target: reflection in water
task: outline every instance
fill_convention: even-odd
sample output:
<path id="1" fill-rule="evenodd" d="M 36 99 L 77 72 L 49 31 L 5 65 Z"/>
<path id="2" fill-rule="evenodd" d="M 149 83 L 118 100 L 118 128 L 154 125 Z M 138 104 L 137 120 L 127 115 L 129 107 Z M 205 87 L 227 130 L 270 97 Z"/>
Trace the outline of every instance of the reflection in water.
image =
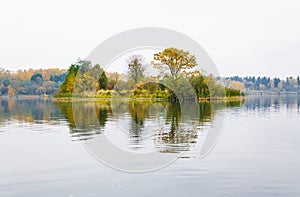
<path id="1" fill-rule="evenodd" d="M 129 130 L 131 138 L 135 138 L 138 139 L 141 135 L 142 129 L 143 131 L 145 119 L 149 118 L 149 113 L 150 103 L 148 102 L 132 102 L 132 101 L 128 103 L 129 106 L 129 113 L 131 118 L 130 123 L 131 125 Z M 123 103 L 123 105 L 126 105 L 127 103 Z"/>
<path id="2" fill-rule="evenodd" d="M 131 130 L 132 136 L 140 136 L 145 124 L 146 120 L 150 119 L 156 116 L 161 116 L 166 115 L 167 124 L 171 125 L 170 130 L 172 134 L 183 120 L 180 119 L 186 115 L 181 113 L 182 111 L 179 104 L 164 102 L 145 101 L 115 102 L 108 101 L 92 102 L 80 102 L 73 104 L 73 108 L 71 102 L 53 102 L 49 100 L 39 99 L 8 99 L 0 97 L 0 124 L 4 124 L 7 120 L 13 120 L 21 122 L 34 123 L 38 123 L 62 120 L 66 119 L 70 125 L 71 132 L 76 132 L 75 126 L 74 113 L 77 117 L 76 120 L 80 120 L 78 127 L 86 131 L 92 131 L 96 124 L 104 128 L 107 121 L 112 121 L 111 118 L 118 119 L 126 116 L 131 119 L 134 126 Z M 296 96 L 262 96 L 249 96 L 245 103 L 238 101 L 226 102 L 226 107 L 233 108 L 243 106 L 241 110 L 256 111 L 262 111 L 286 109 L 300 109 L 300 99 Z M 220 110 L 223 105 L 218 105 L 218 103 L 199 103 L 199 109 L 200 113 L 199 118 L 199 123 L 203 123 L 211 121 L 216 111 Z M 192 105 L 190 108 L 185 110 L 190 112 L 194 110 Z M 97 123 L 93 122 L 95 115 L 97 118 Z"/>
<path id="3" fill-rule="evenodd" d="M 62 120 L 67 122 L 70 129 L 71 134 L 74 139 L 81 140 L 89 139 L 93 136 L 102 134 L 105 132 L 115 132 L 119 130 L 128 137 L 126 146 L 134 150 L 143 149 L 150 139 L 154 149 L 160 152 L 177 152 L 189 150 L 190 146 L 197 142 L 198 134 L 205 126 L 211 122 L 216 112 L 222 105 L 208 103 L 199 103 L 199 111 L 197 111 L 197 106 L 186 104 L 172 103 L 164 101 L 121 101 L 123 100 L 111 101 L 79 102 L 74 103 L 68 102 L 53 102 L 49 100 L 39 99 L 1 99 L 0 102 L 0 124 L 5 124 L 6 121 L 15 121 L 36 124 L 60 124 Z M 239 106 L 241 103 L 230 103 L 229 106 Z M 118 127 L 114 127 L 117 123 Z"/>
<path id="4" fill-rule="evenodd" d="M 55 102 L 54 104 L 61 112 L 65 117 L 69 123 L 71 133 L 73 137 L 85 137 L 79 139 L 89 139 L 89 136 L 96 134 L 100 134 L 102 130 L 101 130 L 105 125 L 107 120 L 111 113 L 110 102 L 103 101 L 105 102 L 79 102 L 75 103 L 67 102 Z"/>
<path id="5" fill-rule="evenodd" d="M 189 150 L 190 146 L 196 143 L 198 139 L 198 133 L 204 130 L 212 121 L 216 112 L 224 105 L 217 103 L 199 103 L 199 111 L 195 106 L 188 104 L 171 103 L 164 101 L 129 101 L 115 100 L 113 101 L 81 102 L 69 103 L 55 103 L 70 123 L 70 129 L 73 137 L 83 140 L 89 139 L 96 135 L 102 135 L 106 132 L 114 133 L 121 132 L 116 135 L 125 135 L 127 139 L 126 149 L 137 150 L 147 149 L 146 145 L 152 144 L 155 150 L 161 152 L 180 152 Z M 232 102 L 227 106 L 239 106 L 241 102 Z M 195 113 L 199 113 L 196 117 Z"/>
<path id="6" fill-rule="evenodd" d="M 218 105 L 210 103 L 199 103 L 199 116 L 193 116 L 197 111 L 195 106 L 158 101 L 112 101 L 80 102 L 75 103 L 67 102 L 53 102 L 49 100 L 39 99 L 0 99 L 0 124 L 4 124 L 8 121 L 13 121 L 21 123 L 42 124 L 59 124 L 63 121 L 67 122 L 70 129 L 71 134 L 74 139 L 81 140 L 88 139 L 95 135 L 103 134 L 105 132 L 113 132 L 120 129 L 127 137 L 127 146 L 133 149 L 142 149 L 147 141 L 151 140 L 155 149 L 161 152 L 172 152 L 188 150 L 190 145 L 197 141 L 198 133 L 202 128 L 197 126 L 205 126 L 205 123 L 209 123 L 218 109 Z M 119 127 L 113 127 L 116 123 Z"/>
<path id="7" fill-rule="evenodd" d="M 63 120 L 63 115 L 61 114 L 59 109 L 54 106 L 52 102 L 48 100 L 38 99 L 0 99 L 0 124 L 5 124 L 6 121 L 16 121 L 20 123 L 31 123 L 40 124 L 44 122 L 58 123 L 62 118 Z"/>
<path id="8" fill-rule="evenodd" d="M 287 111 L 295 109 L 300 109 L 300 100 L 299 96 L 288 95 L 286 96 L 280 96 L 282 97 L 274 96 L 266 96 L 262 97 L 256 96 L 248 96 L 247 101 L 244 106 L 243 110 L 245 110 L 257 113 L 274 112 L 278 112 L 281 110 L 285 110 Z"/>
<path id="9" fill-rule="evenodd" d="M 48 122 L 52 124 L 60 124 L 61 121 L 67 121 L 73 138 L 79 140 L 89 139 L 94 135 L 98 135 L 107 132 L 114 132 L 120 129 L 127 137 L 127 146 L 132 149 L 142 149 L 150 138 L 156 151 L 165 152 L 173 152 L 189 150 L 190 146 L 197 142 L 199 135 L 205 128 L 211 124 L 215 116 L 225 105 L 218 103 L 213 103 L 207 102 L 199 103 L 199 112 L 196 106 L 162 101 L 111 101 L 79 102 L 75 103 L 67 102 L 53 102 L 49 100 L 37 99 L 0 99 L 0 124 L 4 124 L 8 121 L 16 121 L 21 123 L 44 124 Z M 251 113 L 258 113 L 275 112 L 284 109 L 287 111 L 290 109 L 300 109 L 300 99 L 296 96 L 269 97 L 249 96 L 246 102 L 236 101 L 226 103 L 226 107 L 247 111 Z M 199 113 L 196 117 L 195 113 Z"/>

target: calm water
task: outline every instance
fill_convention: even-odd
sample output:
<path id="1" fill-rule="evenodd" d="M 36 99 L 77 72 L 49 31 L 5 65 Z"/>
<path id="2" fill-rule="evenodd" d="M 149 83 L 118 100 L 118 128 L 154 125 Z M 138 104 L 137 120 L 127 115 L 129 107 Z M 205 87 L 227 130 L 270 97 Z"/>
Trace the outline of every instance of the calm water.
<path id="1" fill-rule="evenodd" d="M 232 102 L 225 105 L 204 103 L 199 105 L 200 115 L 196 117 L 185 117 L 184 113 L 178 105 L 164 102 L 119 102 L 75 103 L 55 103 L 45 100 L 28 100 L 0 99 L 0 196 L 136 196 L 300 196 L 300 126 L 300 99 L 296 96 L 284 97 L 258 97 L 252 96 L 245 102 Z M 103 164 L 97 160 L 88 152 L 85 143 L 97 136 L 105 135 L 115 145 L 129 152 L 144 153 L 154 151 L 161 155 L 170 155 L 182 153 L 174 163 L 156 171 L 145 173 L 129 173 L 118 171 Z M 212 150 L 206 157 L 202 158 L 196 146 L 213 132 L 208 128 L 215 128 L 221 124 L 222 132 L 216 146 L 211 146 Z M 194 109 L 191 107 L 186 110 L 192 114 Z"/>

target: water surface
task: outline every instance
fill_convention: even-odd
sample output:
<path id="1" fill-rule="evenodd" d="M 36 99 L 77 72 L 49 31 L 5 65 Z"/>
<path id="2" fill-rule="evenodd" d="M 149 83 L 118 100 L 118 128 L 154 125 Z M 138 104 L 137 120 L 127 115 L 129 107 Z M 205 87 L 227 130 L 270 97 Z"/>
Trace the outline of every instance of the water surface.
<path id="1" fill-rule="evenodd" d="M 6 99 L 0 99 L 0 196 L 182 196 L 300 196 L 300 190 L 299 166 L 300 141 L 300 100 L 297 96 L 267 97 L 252 96 L 248 98 L 246 102 L 234 102 L 224 105 L 205 103 L 199 104 L 200 115 L 195 118 L 190 117 L 191 122 L 185 119 L 178 105 L 165 102 L 126 102 L 113 103 L 113 108 L 111 102 L 81 103 L 72 106 L 72 103 L 54 103 L 48 100 L 30 99 L 26 100 Z M 136 174 L 117 171 L 104 165 L 89 154 L 84 145 L 84 141 L 105 133 L 117 146 L 128 151 L 137 152 L 157 151 L 161 154 L 176 154 L 181 151 L 187 153 L 170 165 L 164 168 L 153 172 Z M 222 132 L 217 144 L 207 156 L 200 159 L 192 148 L 209 132 L 209 128 L 214 126 L 215 121 L 220 114 L 225 115 L 222 127 Z M 124 129 L 123 131 L 116 129 L 116 123 Z M 160 125 L 154 128 L 150 125 Z M 195 129 L 189 128 L 196 125 Z"/>

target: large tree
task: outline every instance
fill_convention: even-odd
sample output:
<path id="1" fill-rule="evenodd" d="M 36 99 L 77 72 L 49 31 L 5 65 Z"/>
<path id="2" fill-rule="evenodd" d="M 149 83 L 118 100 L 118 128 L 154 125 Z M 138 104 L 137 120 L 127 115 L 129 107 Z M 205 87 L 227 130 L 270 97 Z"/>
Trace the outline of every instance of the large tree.
<path id="1" fill-rule="evenodd" d="M 184 71 L 186 72 L 186 70 L 194 68 L 197 65 L 195 56 L 190 54 L 188 51 L 185 51 L 181 49 L 173 48 L 166 48 L 161 52 L 154 54 L 154 61 L 152 61 L 153 66 L 158 69 L 164 74 L 167 75 L 171 74 L 172 77 L 176 76 Z M 165 72 L 169 70 L 169 74 Z"/>
<path id="2" fill-rule="evenodd" d="M 171 48 L 167 48 L 162 51 L 154 54 L 154 60 L 151 62 L 153 66 L 159 70 L 160 72 L 159 78 L 161 78 L 161 82 L 167 89 L 170 94 L 169 99 L 173 101 L 179 101 L 187 99 L 195 99 L 196 95 L 193 88 L 189 82 L 187 77 L 187 73 L 192 73 L 191 69 L 197 65 L 195 56 L 190 54 L 189 52 L 181 49 Z"/>
<path id="3" fill-rule="evenodd" d="M 76 64 L 72 64 L 68 70 L 67 75 L 66 74 L 65 80 L 61 85 L 59 91 L 61 93 L 72 93 L 74 86 L 76 76 L 80 66 L 77 62 Z"/>
<path id="4" fill-rule="evenodd" d="M 129 57 L 128 62 L 128 72 L 129 78 L 133 80 L 134 81 L 134 85 L 136 85 L 140 80 L 144 78 L 144 73 L 145 69 L 143 63 L 144 63 L 144 59 L 143 56 L 139 55 L 133 55 Z"/>

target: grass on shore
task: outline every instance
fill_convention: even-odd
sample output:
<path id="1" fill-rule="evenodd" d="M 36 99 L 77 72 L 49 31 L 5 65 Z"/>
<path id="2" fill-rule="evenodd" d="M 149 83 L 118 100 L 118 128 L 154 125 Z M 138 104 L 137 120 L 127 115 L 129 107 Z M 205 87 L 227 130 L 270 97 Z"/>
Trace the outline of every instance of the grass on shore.
<path id="1" fill-rule="evenodd" d="M 113 90 L 101 90 L 96 93 L 96 94 L 92 92 L 86 92 L 79 94 L 74 93 L 74 94 L 69 93 L 67 94 L 55 94 L 52 99 L 55 101 L 60 101 L 81 100 L 109 100 L 113 98 L 116 99 L 122 99 L 143 100 L 169 100 L 170 95 L 168 91 L 159 91 L 151 92 L 148 90 L 125 90 L 118 92 L 117 92 Z M 245 95 L 238 96 L 234 96 L 228 95 L 225 97 L 219 97 L 209 98 L 211 97 L 199 98 L 200 103 L 201 102 L 218 101 L 232 101 L 245 100 Z"/>

